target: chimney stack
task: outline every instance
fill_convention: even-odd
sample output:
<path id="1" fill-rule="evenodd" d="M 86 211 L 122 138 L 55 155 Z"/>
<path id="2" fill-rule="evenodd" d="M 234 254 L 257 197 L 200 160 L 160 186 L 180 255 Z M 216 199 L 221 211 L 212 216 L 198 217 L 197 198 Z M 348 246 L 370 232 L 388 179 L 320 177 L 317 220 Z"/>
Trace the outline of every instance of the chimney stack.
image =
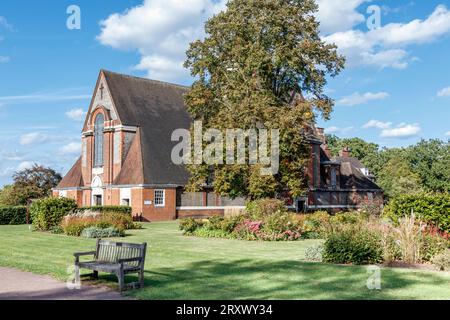
<path id="1" fill-rule="evenodd" d="M 324 145 L 326 145 L 326 137 L 324 132 L 324 128 L 316 128 L 316 131 L 318 136 Z"/>
<path id="2" fill-rule="evenodd" d="M 345 147 L 339 152 L 339 156 L 342 157 L 346 157 L 346 158 L 350 157 L 350 150 L 347 146 Z"/>

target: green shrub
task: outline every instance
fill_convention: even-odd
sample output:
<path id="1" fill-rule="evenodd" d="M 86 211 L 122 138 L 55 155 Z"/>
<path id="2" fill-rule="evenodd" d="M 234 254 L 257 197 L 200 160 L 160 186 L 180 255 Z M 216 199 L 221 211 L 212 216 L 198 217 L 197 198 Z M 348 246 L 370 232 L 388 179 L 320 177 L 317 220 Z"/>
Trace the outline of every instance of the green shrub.
<path id="1" fill-rule="evenodd" d="M 315 213 L 303 215 L 301 219 L 301 227 L 305 235 L 317 235 L 317 237 L 324 237 L 326 232 L 330 229 L 330 220 L 331 216 L 325 211 L 316 211 Z M 314 236 L 310 238 L 315 238 Z M 305 236 L 308 237 L 310 236 Z"/>
<path id="2" fill-rule="evenodd" d="M 34 201 L 30 208 L 30 213 L 32 220 L 33 224 L 37 230 L 46 231 L 55 226 L 59 225 L 62 220 L 64 216 L 68 214 L 77 208 L 77 204 L 75 200 L 67 198 L 60 198 L 50 197 Z"/>
<path id="3" fill-rule="evenodd" d="M 195 230 L 203 225 L 203 222 L 200 221 L 193 218 L 187 218 L 181 220 L 179 226 L 180 230 L 182 230 L 184 234 L 188 234 L 186 235 L 192 234 Z"/>
<path id="4" fill-rule="evenodd" d="M 246 214 L 254 220 L 264 219 L 265 217 L 276 214 L 284 213 L 288 212 L 284 202 L 280 200 L 267 198 L 268 199 L 261 199 L 249 202 L 246 206 Z"/>
<path id="5" fill-rule="evenodd" d="M 26 224 L 26 218 L 27 210 L 25 206 L 0 206 L 0 225 L 15 225 Z"/>
<path id="6" fill-rule="evenodd" d="M 115 212 L 120 213 L 127 214 L 131 216 L 132 212 L 132 208 L 129 206 L 88 206 L 84 207 L 81 207 L 75 210 L 76 213 L 82 213 L 86 211 L 91 211 L 104 213 L 107 212 Z"/>
<path id="7" fill-rule="evenodd" d="M 125 213 L 114 211 L 104 211 L 101 215 L 101 222 L 107 223 L 116 227 L 117 229 L 122 230 L 128 230 L 140 228 L 138 227 L 141 226 L 133 222 L 132 216 L 127 213 L 123 214 Z"/>
<path id="8" fill-rule="evenodd" d="M 315 246 L 307 247 L 305 251 L 305 259 L 308 261 L 318 262 L 322 262 L 323 260 L 323 253 L 324 249 L 323 245 L 317 245 Z"/>
<path id="9" fill-rule="evenodd" d="M 204 227 L 199 227 L 201 228 L 198 228 L 191 234 L 198 237 L 211 238 L 228 238 L 232 237 L 230 234 L 222 230 L 218 229 L 208 229 Z"/>
<path id="10" fill-rule="evenodd" d="M 396 225 L 403 216 L 409 216 L 413 211 L 418 218 L 427 223 L 432 224 L 438 227 L 443 231 L 450 232 L 450 194 L 419 194 L 417 195 L 400 195 L 390 200 L 390 201 L 384 210 L 384 216 L 390 218 Z"/>
<path id="11" fill-rule="evenodd" d="M 124 232 L 114 227 L 103 228 L 99 227 L 89 227 L 82 230 L 81 236 L 87 238 L 101 238 L 118 237 L 122 237 L 124 236 Z"/>
<path id="12" fill-rule="evenodd" d="M 383 253 L 380 235 L 374 231 L 362 228 L 356 228 L 352 226 L 352 227 L 343 228 L 328 235 L 328 237 L 324 244 L 323 261 L 331 263 L 342 263 L 365 264 L 379 263 L 383 261 Z"/>
<path id="13" fill-rule="evenodd" d="M 433 235 L 427 235 L 427 234 L 423 236 L 420 251 L 420 257 L 421 261 L 426 261 L 428 262 L 433 260 L 433 258 L 441 254 L 447 250 L 447 241 L 441 237 Z"/>
<path id="14" fill-rule="evenodd" d="M 444 271 L 450 271 L 450 250 L 447 250 L 433 257 L 432 261 L 434 265 L 438 267 L 439 270 Z"/>
<path id="15" fill-rule="evenodd" d="M 266 217 L 263 222 L 263 226 L 262 231 L 271 234 L 283 233 L 289 230 L 296 231 L 300 232 L 300 226 L 295 219 L 294 215 L 287 213 L 281 213 L 277 214 L 274 214 Z"/>
<path id="16" fill-rule="evenodd" d="M 57 226 L 52 227 L 49 229 L 50 233 L 55 234 L 62 234 L 64 233 L 64 229 L 59 225 Z"/>

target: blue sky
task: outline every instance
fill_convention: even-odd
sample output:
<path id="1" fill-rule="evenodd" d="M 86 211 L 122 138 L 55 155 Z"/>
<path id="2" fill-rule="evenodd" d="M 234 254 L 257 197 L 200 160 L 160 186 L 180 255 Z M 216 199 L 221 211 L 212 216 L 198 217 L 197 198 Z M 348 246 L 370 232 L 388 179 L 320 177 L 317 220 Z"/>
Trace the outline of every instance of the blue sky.
<path id="1" fill-rule="evenodd" d="M 2 0 L 0 4 L 0 145 L 0 186 L 10 182 L 12 173 L 35 162 L 53 167 L 65 174 L 80 152 L 80 135 L 84 113 L 87 109 L 99 70 L 103 68 L 114 71 L 184 84 L 192 83 L 189 75 L 181 66 L 188 43 L 194 39 L 202 36 L 202 24 L 209 17 L 223 8 L 224 2 L 216 0 L 166 0 L 50 1 Z M 328 132 L 343 137 L 357 136 L 384 146 L 392 147 L 412 144 L 423 138 L 449 139 L 450 132 L 450 1 L 445 1 L 319 0 L 320 9 L 318 15 L 324 40 L 337 44 L 348 59 L 346 70 L 330 81 L 326 89 L 328 94 L 336 100 L 336 106 L 330 121 L 318 121 Z M 69 30 L 65 24 L 69 15 L 65 12 L 69 5 L 78 5 L 81 10 L 81 30 Z M 381 10 L 381 25 L 375 30 L 369 30 L 366 24 L 368 6 L 375 5 Z"/>

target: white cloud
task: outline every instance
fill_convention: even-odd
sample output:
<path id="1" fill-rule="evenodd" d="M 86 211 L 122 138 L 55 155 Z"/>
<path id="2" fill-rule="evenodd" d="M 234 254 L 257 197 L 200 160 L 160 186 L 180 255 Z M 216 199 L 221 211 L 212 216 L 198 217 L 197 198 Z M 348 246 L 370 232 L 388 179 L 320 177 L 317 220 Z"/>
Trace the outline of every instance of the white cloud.
<path id="1" fill-rule="evenodd" d="M 10 161 L 20 161 L 24 160 L 24 154 L 18 151 L 19 150 L 16 150 L 12 151 L 5 151 L 0 155 L 0 159 L 1 161 L 5 160 Z"/>
<path id="2" fill-rule="evenodd" d="M 188 71 L 182 67 L 189 43 L 204 36 L 203 24 L 209 17 L 223 9 L 226 1 L 202 0 L 145 0 L 143 4 L 132 8 L 121 14 L 117 13 L 112 14 L 105 20 L 100 22 L 101 32 L 97 38 L 101 44 L 122 50 L 137 50 L 141 55 L 141 62 L 134 68 L 147 71 L 148 77 L 157 78 L 161 80 L 176 80 L 188 75 Z"/>
<path id="3" fill-rule="evenodd" d="M 370 2 L 370 0 L 347 0 L 343 1 L 329 0 L 317 0 L 317 4 L 319 5 L 319 10 L 317 14 L 317 17 L 321 24 L 320 25 L 321 32 L 325 34 L 349 30 L 356 25 L 365 21 L 364 15 L 356 11 L 358 7 L 365 2 Z"/>
<path id="4" fill-rule="evenodd" d="M 365 129 L 374 128 L 383 129 L 387 129 L 391 127 L 392 123 L 393 122 L 384 122 L 376 120 L 371 120 L 364 124 L 363 127 Z"/>
<path id="5" fill-rule="evenodd" d="M 79 108 L 77 109 L 72 109 L 68 111 L 65 113 L 67 117 L 73 120 L 78 121 L 83 121 L 86 114 L 86 112 L 82 110 L 84 109 Z"/>
<path id="6" fill-rule="evenodd" d="M 16 171 L 20 171 L 32 168 L 34 164 L 33 162 L 29 161 L 24 161 L 22 162 L 17 166 Z"/>
<path id="7" fill-rule="evenodd" d="M 16 168 L 14 167 L 7 167 L 5 168 L 0 170 L 0 177 L 10 177 L 14 172 Z M 1 188 L 1 183 L 0 186 Z"/>
<path id="8" fill-rule="evenodd" d="M 48 136 L 45 134 L 38 132 L 33 132 L 31 133 L 25 134 L 20 137 L 20 144 L 22 145 L 26 145 L 37 144 L 45 142 L 48 140 Z"/>
<path id="9" fill-rule="evenodd" d="M 60 148 L 59 153 L 62 154 L 80 154 L 81 152 L 81 143 L 77 142 L 72 142 Z"/>
<path id="10" fill-rule="evenodd" d="M 438 96 L 441 97 L 445 97 L 450 96 L 450 87 L 445 87 L 447 88 L 444 88 L 437 93 Z"/>
<path id="11" fill-rule="evenodd" d="M 381 132 L 380 137 L 385 138 L 407 138 L 415 136 L 421 131 L 421 127 L 417 124 L 407 124 L 403 123 L 394 128 L 383 129 Z"/>
<path id="12" fill-rule="evenodd" d="M 0 63 L 6 63 L 10 61 L 10 57 L 4 56 L 0 56 Z"/>
<path id="13" fill-rule="evenodd" d="M 356 92 L 351 95 L 344 97 L 338 101 L 338 104 L 345 106 L 354 106 L 364 104 L 370 102 L 370 101 L 383 100 L 389 97 L 389 94 L 385 92 L 381 92 L 375 93 L 367 92 L 363 94 L 358 93 L 360 92 Z"/>
<path id="14" fill-rule="evenodd" d="M 353 130 L 354 128 L 353 126 L 345 127 L 343 128 L 335 126 L 332 126 L 324 129 L 325 133 L 330 134 L 336 134 L 334 133 L 340 134 L 344 134 L 348 132 Z"/>
<path id="15" fill-rule="evenodd" d="M 189 73 L 182 66 L 189 43 L 204 36 L 203 25 L 208 18 L 225 8 L 226 0 L 144 0 L 143 4 L 130 8 L 122 13 L 115 13 L 100 22 L 101 31 L 97 38 L 101 44 L 120 50 L 137 51 L 141 55 L 140 62 L 135 65 L 134 69 L 146 71 L 148 77 L 171 81 L 185 79 Z M 382 69 L 387 68 L 404 69 L 417 58 L 411 55 L 406 47 L 410 45 L 426 43 L 437 39 L 450 32 L 450 13 L 444 5 L 439 5 L 426 19 L 417 19 L 403 23 L 391 23 L 371 31 L 352 30 L 352 28 L 365 21 L 365 16 L 357 11 L 365 4 L 372 0 L 317 0 L 319 7 L 317 14 L 324 40 L 329 43 L 336 43 L 340 52 L 346 56 L 348 66 L 370 66 Z"/>
<path id="16" fill-rule="evenodd" d="M 338 50 L 347 57 L 348 66 L 368 65 L 383 68 L 391 67 L 398 69 L 404 69 L 412 62 L 418 59 L 415 57 L 410 58 L 408 53 L 405 49 L 406 46 L 431 42 L 446 34 L 450 33 L 450 12 L 443 4 L 436 7 L 433 13 L 424 20 L 416 19 L 406 23 L 391 23 L 374 30 L 363 32 L 359 30 L 351 30 L 341 31 L 324 37 L 324 40 L 329 43 L 334 43 L 338 46 Z"/>
<path id="17" fill-rule="evenodd" d="M 449 132 L 445 132 L 447 133 L 444 135 L 449 136 L 450 136 L 450 131 L 447 131 Z"/>
<path id="18" fill-rule="evenodd" d="M 0 16 L 0 27 L 2 27 L 9 31 L 13 31 L 14 29 L 14 27 L 10 24 L 8 22 L 6 18 L 2 16 Z"/>

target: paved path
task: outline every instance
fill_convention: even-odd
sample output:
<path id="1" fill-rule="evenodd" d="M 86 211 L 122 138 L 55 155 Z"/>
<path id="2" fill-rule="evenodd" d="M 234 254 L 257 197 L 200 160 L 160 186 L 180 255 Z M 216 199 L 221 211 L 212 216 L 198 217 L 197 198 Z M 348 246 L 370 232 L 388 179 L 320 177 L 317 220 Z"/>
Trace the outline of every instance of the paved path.
<path id="1" fill-rule="evenodd" d="M 71 290 L 67 288 L 65 283 L 56 280 L 50 276 L 36 275 L 32 273 L 20 271 L 15 269 L 0 267 L 0 300 L 11 300 L 15 299 L 36 300 L 121 300 L 126 299 L 117 292 L 106 287 L 83 285 L 80 290 Z"/>

